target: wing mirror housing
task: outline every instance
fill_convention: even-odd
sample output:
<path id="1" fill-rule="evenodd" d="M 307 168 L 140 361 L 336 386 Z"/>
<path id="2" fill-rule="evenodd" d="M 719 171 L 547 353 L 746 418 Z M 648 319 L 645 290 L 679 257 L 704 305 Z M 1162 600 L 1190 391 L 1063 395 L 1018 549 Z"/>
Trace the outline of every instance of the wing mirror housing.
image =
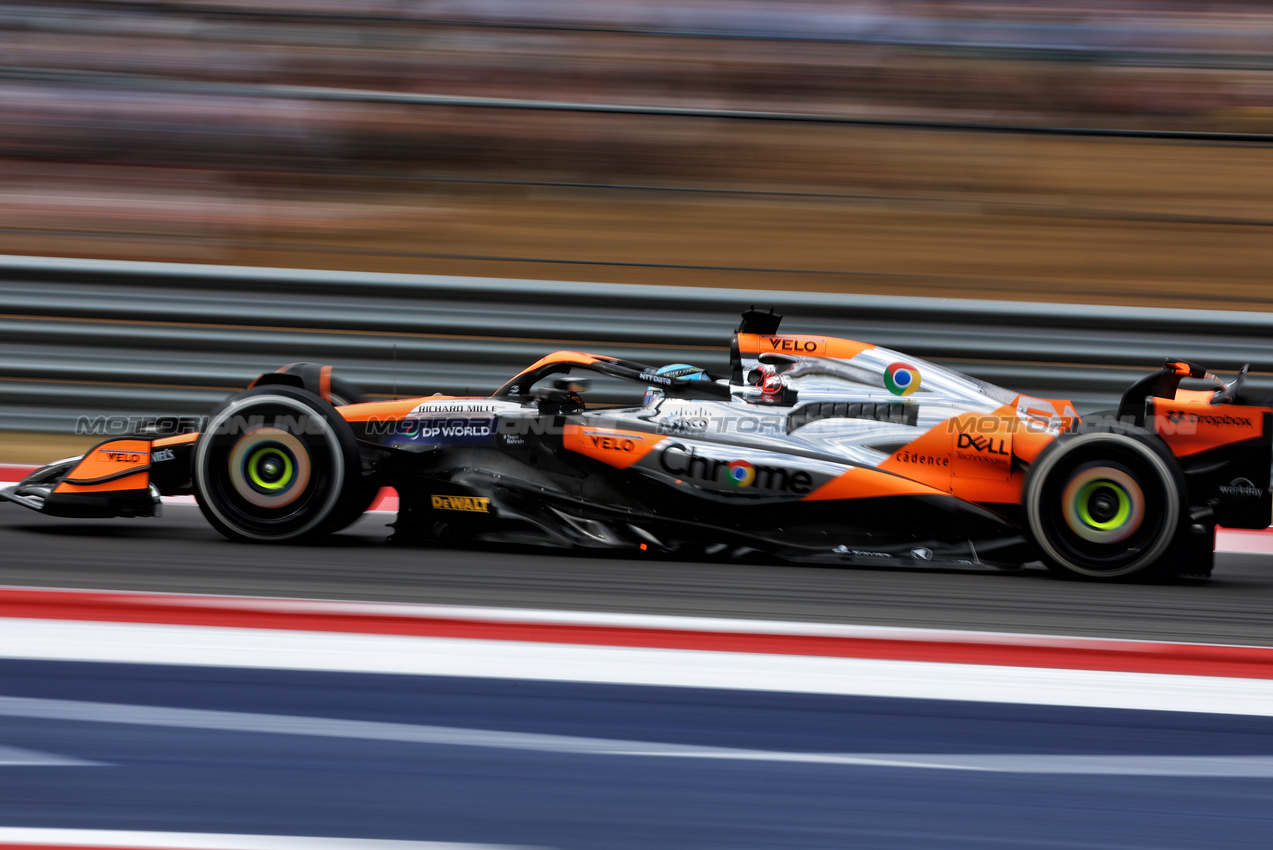
<path id="1" fill-rule="evenodd" d="M 584 403 L 579 393 L 587 390 L 589 385 L 586 379 L 556 379 L 551 386 L 534 388 L 531 393 L 532 399 L 540 414 L 547 415 L 573 414 L 584 411 Z"/>
<path id="2" fill-rule="evenodd" d="M 575 394 L 586 392 L 590 389 L 591 382 L 585 378 L 562 378 L 552 381 L 552 388 L 562 390 Z"/>

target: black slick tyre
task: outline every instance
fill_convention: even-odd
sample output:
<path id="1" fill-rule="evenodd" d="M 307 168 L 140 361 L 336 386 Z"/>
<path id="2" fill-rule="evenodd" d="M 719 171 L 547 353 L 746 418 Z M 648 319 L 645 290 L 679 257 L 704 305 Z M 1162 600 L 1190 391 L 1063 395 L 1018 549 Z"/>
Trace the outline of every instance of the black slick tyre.
<path id="1" fill-rule="evenodd" d="M 329 403 L 308 391 L 276 385 L 250 389 L 232 398 L 214 411 L 194 448 L 192 474 L 196 499 L 205 517 L 221 534 L 235 541 L 276 542 L 310 540 L 338 530 L 356 519 L 365 508 L 372 492 L 363 480 L 359 450 L 351 428 Z"/>
<path id="2" fill-rule="evenodd" d="M 333 375 L 330 384 L 330 403 L 337 407 L 347 405 L 362 403 L 368 400 L 358 387 Z"/>
<path id="3" fill-rule="evenodd" d="M 1189 519 L 1184 479 L 1174 458 L 1156 435 L 1123 423 L 1106 425 L 1086 426 L 1062 435 L 1039 456 L 1026 478 L 1024 498 L 1028 527 L 1048 568 L 1062 576 L 1094 580 L 1120 580 L 1170 577 L 1179 573 L 1182 565 L 1181 537 Z"/>

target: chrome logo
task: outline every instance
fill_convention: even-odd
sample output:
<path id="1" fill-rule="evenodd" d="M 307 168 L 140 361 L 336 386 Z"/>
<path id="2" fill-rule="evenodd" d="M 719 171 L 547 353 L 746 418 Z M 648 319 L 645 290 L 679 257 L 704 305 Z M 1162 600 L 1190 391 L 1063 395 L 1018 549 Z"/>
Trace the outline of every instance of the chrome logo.
<path id="1" fill-rule="evenodd" d="M 726 479 L 730 484 L 739 487 L 746 487 L 752 484 L 756 476 L 755 468 L 749 462 L 738 460 L 729 463 L 727 468 Z"/>
<path id="2" fill-rule="evenodd" d="M 920 373 L 913 367 L 900 361 L 887 366 L 884 375 L 884 385 L 892 394 L 900 396 L 908 396 L 912 394 L 919 388 L 921 381 Z"/>

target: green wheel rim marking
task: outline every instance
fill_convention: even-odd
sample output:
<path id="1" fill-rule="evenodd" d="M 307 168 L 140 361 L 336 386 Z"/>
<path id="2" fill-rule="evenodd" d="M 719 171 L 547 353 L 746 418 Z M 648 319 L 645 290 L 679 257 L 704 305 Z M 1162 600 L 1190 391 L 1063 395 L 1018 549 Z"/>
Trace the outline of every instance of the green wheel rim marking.
<path id="1" fill-rule="evenodd" d="M 284 452 L 273 446 L 268 446 L 256 450 L 248 457 L 246 465 L 249 478 L 254 485 L 264 490 L 275 491 L 286 489 L 292 483 L 295 471 L 291 458 Z M 268 459 L 276 459 L 281 461 L 283 465 L 283 473 L 277 481 L 268 481 L 262 478 L 259 471 L 260 464 Z"/>
<path id="2" fill-rule="evenodd" d="M 1124 525 L 1132 515 L 1132 501 L 1130 496 L 1123 488 L 1108 480 L 1100 479 L 1086 483 L 1080 490 L 1076 497 L 1078 513 L 1080 520 L 1090 527 L 1100 531 L 1112 531 Z M 1102 488 L 1113 492 L 1118 502 L 1117 511 L 1113 517 L 1103 522 L 1095 519 L 1091 514 L 1089 508 L 1091 498 Z"/>

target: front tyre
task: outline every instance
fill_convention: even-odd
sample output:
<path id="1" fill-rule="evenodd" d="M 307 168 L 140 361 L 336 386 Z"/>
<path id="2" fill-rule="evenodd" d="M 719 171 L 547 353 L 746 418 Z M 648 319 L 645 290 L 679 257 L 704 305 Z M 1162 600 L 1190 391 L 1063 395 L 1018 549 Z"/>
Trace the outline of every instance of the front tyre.
<path id="1" fill-rule="evenodd" d="M 1028 525 L 1049 569 L 1067 576 L 1105 580 L 1174 575 L 1180 571 L 1181 553 L 1175 549 L 1187 520 L 1184 479 L 1173 457 L 1157 437 L 1132 426 L 1117 424 L 1063 434 L 1040 455 L 1026 479 L 1024 501 Z"/>
<path id="2" fill-rule="evenodd" d="M 193 483 L 198 504 L 208 521 L 223 535 L 234 540 L 276 542 L 310 539 L 338 530 L 361 512 L 367 491 L 362 483 L 359 451 L 350 427 L 329 403 L 304 390 L 276 385 L 247 390 L 215 410 L 194 448 Z"/>

